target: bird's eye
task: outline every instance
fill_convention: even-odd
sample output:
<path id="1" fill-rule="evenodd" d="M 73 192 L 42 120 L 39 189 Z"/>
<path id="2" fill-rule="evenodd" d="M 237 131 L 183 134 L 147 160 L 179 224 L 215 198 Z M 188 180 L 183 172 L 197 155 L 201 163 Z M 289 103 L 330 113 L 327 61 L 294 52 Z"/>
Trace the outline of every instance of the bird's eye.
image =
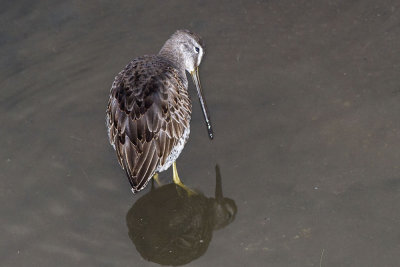
<path id="1" fill-rule="evenodd" d="M 195 47 L 196 54 L 197 52 L 198 54 L 200 50 L 199 47 Z"/>

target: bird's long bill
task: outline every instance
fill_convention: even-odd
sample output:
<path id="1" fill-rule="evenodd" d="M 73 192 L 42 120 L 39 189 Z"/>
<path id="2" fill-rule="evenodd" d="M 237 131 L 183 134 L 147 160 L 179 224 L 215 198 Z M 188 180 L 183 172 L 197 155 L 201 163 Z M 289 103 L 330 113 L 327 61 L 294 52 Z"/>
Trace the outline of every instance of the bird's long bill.
<path id="1" fill-rule="evenodd" d="M 213 132 L 210 120 L 208 113 L 208 110 L 205 102 L 203 98 L 203 95 L 200 82 L 198 71 L 198 67 L 196 67 L 191 73 L 192 78 L 195 85 L 197 89 L 198 95 L 200 102 L 201 106 L 204 116 L 207 128 L 210 139 L 213 139 Z"/>

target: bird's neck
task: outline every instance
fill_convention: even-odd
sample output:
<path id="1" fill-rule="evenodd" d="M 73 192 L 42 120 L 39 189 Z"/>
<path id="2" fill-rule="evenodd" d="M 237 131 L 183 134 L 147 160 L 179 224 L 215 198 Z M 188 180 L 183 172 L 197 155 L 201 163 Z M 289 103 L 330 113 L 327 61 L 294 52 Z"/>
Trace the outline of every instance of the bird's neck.
<path id="1" fill-rule="evenodd" d="M 184 57 L 181 52 L 177 47 L 172 45 L 168 40 L 161 49 L 159 53 L 159 55 L 167 59 L 172 62 L 181 73 L 184 77 L 185 75 Z"/>

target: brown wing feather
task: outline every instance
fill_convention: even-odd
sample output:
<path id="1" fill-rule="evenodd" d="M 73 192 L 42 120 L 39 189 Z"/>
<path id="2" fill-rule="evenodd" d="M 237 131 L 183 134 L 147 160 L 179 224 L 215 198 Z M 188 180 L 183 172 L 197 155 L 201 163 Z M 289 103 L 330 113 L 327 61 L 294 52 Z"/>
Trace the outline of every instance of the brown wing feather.
<path id="1" fill-rule="evenodd" d="M 181 77 L 178 72 L 170 62 L 157 56 L 145 56 L 134 60 L 122 71 L 118 74 L 112 86 L 107 111 L 107 121 L 109 140 L 116 150 L 119 163 L 126 172 L 134 192 L 143 189 L 149 180 L 153 176 L 159 165 L 164 165 L 173 148 L 182 136 L 185 129 L 189 125 L 191 110 L 191 105 L 184 82 L 187 77 Z"/>

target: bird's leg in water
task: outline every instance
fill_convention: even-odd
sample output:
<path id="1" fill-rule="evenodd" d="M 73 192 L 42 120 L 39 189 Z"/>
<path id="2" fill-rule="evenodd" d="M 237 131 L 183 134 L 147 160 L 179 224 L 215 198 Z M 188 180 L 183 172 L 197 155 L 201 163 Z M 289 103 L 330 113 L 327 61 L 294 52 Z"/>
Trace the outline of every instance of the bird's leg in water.
<path id="1" fill-rule="evenodd" d="M 155 173 L 153 177 L 153 179 L 157 184 L 158 186 L 162 186 L 161 182 L 160 182 L 158 173 Z"/>
<path id="2" fill-rule="evenodd" d="M 173 162 L 173 179 L 174 183 L 178 185 L 183 188 L 187 192 L 189 196 L 197 194 L 197 193 L 186 186 L 182 183 L 178 175 L 177 169 L 176 166 L 176 162 Z"/>

